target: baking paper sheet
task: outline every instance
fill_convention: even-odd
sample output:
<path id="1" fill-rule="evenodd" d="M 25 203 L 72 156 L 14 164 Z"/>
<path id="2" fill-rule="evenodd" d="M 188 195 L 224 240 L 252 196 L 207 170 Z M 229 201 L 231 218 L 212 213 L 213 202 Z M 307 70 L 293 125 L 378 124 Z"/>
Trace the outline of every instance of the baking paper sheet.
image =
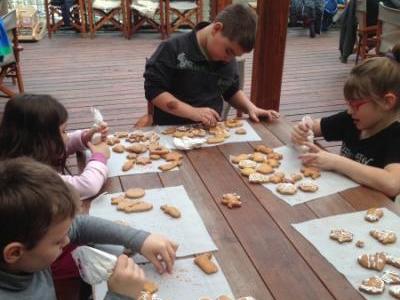
<path id="1" fill-rule="evenodd" d="M 143 199 L 153 204 L 153 209 L 147 212 L 135 213 L 128 213 L 117 211 L 116 206 L 111 205 L 111 198 L 122 193 L 106 194 L 101 196 L 92 201 L 89 214 L 93 216 L 99 217 L 113 221 L 125 221 L 132 227 L 155 233 L 161 234 L 178 243 L 177 257 L 184 257 L 190 255 L 217 250 L 216 246 L 208 232 L 201 218 L 183 186 L 171 187 L 147 190 Z M 165 204 L 176 206 L 181 212 L 181 217 L 177 219 L 171 217 L 163 212 L 159 207 Z M 124 248 L 116 246 L 103 246 L 97 248 L 119 255 Z M 138 258 L 139 263 L 144 259 Z"/>
<path id="2" fill-rule="evenodd" d="M 144 269 L 147 279 L 153 281 L 158 285 L 159 289 L 157 293 L 158 299 L 163 300 L 198 300 L 202 297 L 210 297 L 211 299 L 215 299 L 221 295 L 225 295 L 233 298 L 231 289 L 220 267 L 218 272 L 210 275 L 203 273 L 198 266 L 194 264 L 193 258 L 181 259 L 176 260 L 172 274 L 165 274 L 159 275 L 151 264 L 146 264 L 140 267 Z M 95 286 L 95 300 L 102 300 L 106 294 L 107 288 L 106 281 L 100 284 Z M 213 261 L 218 265 L 214 257 Z"/>
<path id="3" fill-rule="evenodd" d="M 325 196 L 340 192 L 341 191 L 358 186 L 358 184 L 343 175 L 328 171 L 321 171 L 321 176 L 315 180 L 309 178 L 305 178 L 301 181 L 310 180 L 319 186 L 318 192 L 312 193 L 306 193 L 299 190 L 293 195 L 283 195 L 277 192 L 276 189 L 277 185 L 272 183 L 263 184 L 266 188 L 270 190 L 279 198 L 283 200 L 292 206 Z M 282 171 L 288 176 L 293 173 L 299 173 L 302 166 L 300 159 L 297 157 L 300 155 L 293 147 L 283 146 L 282 147 L 274 148 L 274 151 L 282 154 L 283 156 L 280 167 L 275 170 Z M 300 181 L 295 184 L 301 183 Z"/>
<path id="4" fill-rule="evenodd" d="M 363 280 L 376 275 L 380 276 L 385 271 L 391 270 L 399 273 L 400 270 L 387 264 L 382 272 L 367 269 L 358 264 L 357 259 L 360 254 L 373 254 L 377 252 L 385 252 L 396 257 L 400 257 L 400 246 L 399 241 L 393 244 L 383 245 L 369 235 L 369 231 L 374 229 L 383 230 L 392 230 L 398 234 L 400 231 L 400 217 L 383 207 L 384 214 L 383 218 L 379 221 L 375 223 L 371 223 L 364 220 L 365 211 L 338 215 L 309 221 L 291 225 L 298 231 L 341 273 L 342 273 L 353 286 L 357 290 Z M 344 229 L 353 233 L 353 241 L 350 243 L 345 243 L 341 244 L 329 238 L 329 234 L 332 229 Z M 360 292 L 366 299 L 393 299 L 388 292 L 390 286 L 386 285 L 383 295 L 370 295 Z M 358 240 L 364 241 L 365 247 L 360 249 L 354 245 Z"/>
<path id="5" fill-rule="evenodd" d="M 247 132 L 245 135 L 241 135 L 235 134 L 235 130 L 239 128 L 225 128 L 230 131 L 231 136 L 223 142 L 218 144 L 210 144 L 204 143 L 201 147 L 210 147 L 228 143 L 248 142 L 255 141 L 260 141 L 261 139 L 260 137 L 252 127 L 247 120 L 242 120 L 243 124 L 242 128 L 245 128 Z M 174 126 L 157 126 L 155 130 L 160 135 L 160 139 L 161 143 L 171 149 L 175 149 L 173 142 L 173 137 L 169 135 L 165 135 L 161 133 L 163 131 L 168 128 L 172 127 Z"/>

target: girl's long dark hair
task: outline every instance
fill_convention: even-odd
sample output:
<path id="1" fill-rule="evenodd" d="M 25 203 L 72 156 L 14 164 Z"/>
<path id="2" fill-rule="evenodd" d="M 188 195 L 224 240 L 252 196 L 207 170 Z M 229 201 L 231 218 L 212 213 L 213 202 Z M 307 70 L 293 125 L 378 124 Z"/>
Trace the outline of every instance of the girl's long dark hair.
<path id="1" fill-rule="evenodd" d="M 68 118 L 68 113 L 64 106 L 51 96 L 47 95 L 39 95 L 24 94 L 15 96 L 8 101 L 5 107 L 2 121 L 0 125 L 0 160 L 24 156 L 31 157 L 38 161 L 54 167 L 57 171 L 62 172 L 65 166 L 66 158 L 66 148 L 59 130 L 60 126 L 66 122 Z"/>

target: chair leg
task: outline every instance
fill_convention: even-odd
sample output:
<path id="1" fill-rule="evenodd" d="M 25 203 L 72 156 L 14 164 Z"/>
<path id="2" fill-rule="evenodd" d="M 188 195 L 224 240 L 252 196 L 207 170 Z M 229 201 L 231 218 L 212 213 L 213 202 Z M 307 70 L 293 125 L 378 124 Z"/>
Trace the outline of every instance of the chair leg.
<path id="1" fill-rule="evenodd" d="M 16 67 L 16 71 L 15 69 L 17 82 L 18 85 L 19 93 L 24 93 L 24 86 L 21 72 L 21 68 L 17 62 Z"/>

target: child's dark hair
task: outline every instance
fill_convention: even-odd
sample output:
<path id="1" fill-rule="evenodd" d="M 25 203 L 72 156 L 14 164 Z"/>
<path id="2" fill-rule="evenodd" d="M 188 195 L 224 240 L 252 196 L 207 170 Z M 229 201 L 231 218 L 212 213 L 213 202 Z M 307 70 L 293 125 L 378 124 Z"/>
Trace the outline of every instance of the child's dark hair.
<path id="1" fill-rule="evenodd" d="M 0 251 L 3 252 L 5 246 L 12 242 L 19 242 L 25 245 L 28 250 L 34 248 L 47 232 L 52 224 L 61 222 L 68 218 L 74 218 L 77 211 L 79 198 L 73 189 L 69 187 L 55 171 L 50 167 L 26 157 L 21 157 L 0 162 Z M 0 262 L 4 262 L 2 255 Z"/>
<path id="2" fill-rule="evenodd" d="M 240 4 L 234 4 L 229 6 L 228 6 L 217 15 L 214 22 L 220 22 L 223 24 L 222 33 L 223 35 L 233 42 L 237 42 L 242 49 L 247 52 L 251 51 L 254 48 L 256 35 L 256 27 L 257 19 L 256 15 L 251 8 L 244 6 Z"/>
<path id="3" fill-rule="evenodd" d="M 400 44 L 396 44 L 391 51 L 386 57 L 376 57 L 368 59 L 353 68 L 348 79 L 346 81 L 344 88 L 344 95 L 346 100 L 349 101 L 363 99 L 368 99 L 376 102 L 380 102 L 386 94 L 390 92 L 396 95 L 397 101 L 395 109 L 400 109 Z"/>
<path id="4" fill-rule="evenodd" d="M 7 103 L 4 110 L 3 119 L 0 125 L 0 160 L 23 156 L 27 156 L 54 167 L 57 171 L 61 172 L 65 166 L 66 156 L 66 150 L 59 127 L 66 122 L 68 118 L 68 114 L 64 106 L 52 97 L 48 95 L 37 95 L 23 94 L 12 97 Z"/>

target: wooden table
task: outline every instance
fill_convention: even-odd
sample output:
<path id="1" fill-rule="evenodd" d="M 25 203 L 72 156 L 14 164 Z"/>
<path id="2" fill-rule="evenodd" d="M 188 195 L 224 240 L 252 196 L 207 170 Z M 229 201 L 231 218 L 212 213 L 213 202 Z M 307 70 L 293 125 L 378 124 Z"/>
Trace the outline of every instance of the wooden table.
<path id="1" fill-rule="evenodd" d="M 382 194 L 363 187 L 356 188 L 292 207 L 277 198 L 268 190 L 262 186 L 249 184 L 229 162 L 229 155 L 252 152 L 252 146 L 261 142 L 228 144 L 191 151 L 185 154 L 184 162 L 179 171 L 116 177 L 109 179 L 104 190 L 110 192 L 119 192 L 133 186 L 138 186 L 147 189 L 180 185 L 184 186 L 202 218 L 209 232 L 219 249 L 215 254 L 235 295 L 240 296 L 253 295 L 257 300 L 280 299 L 347 299 L 363 299 L 360 295 L 335 268 L 326 261 L 290 224 L 337 214 L 363 210 L 375 206 L 384 206 L 399 214 L 400 210 L 395 207 L 394 203 Z M 283 120 L 272 124 L 252 124 L 267 146 L 276 147 L 289 143 L 291 126 Z M 231 210 L 220 204 L 221 195 L 228 192 L 236 192 L 241 196 L 244 203 L 241 208 Z"/>

